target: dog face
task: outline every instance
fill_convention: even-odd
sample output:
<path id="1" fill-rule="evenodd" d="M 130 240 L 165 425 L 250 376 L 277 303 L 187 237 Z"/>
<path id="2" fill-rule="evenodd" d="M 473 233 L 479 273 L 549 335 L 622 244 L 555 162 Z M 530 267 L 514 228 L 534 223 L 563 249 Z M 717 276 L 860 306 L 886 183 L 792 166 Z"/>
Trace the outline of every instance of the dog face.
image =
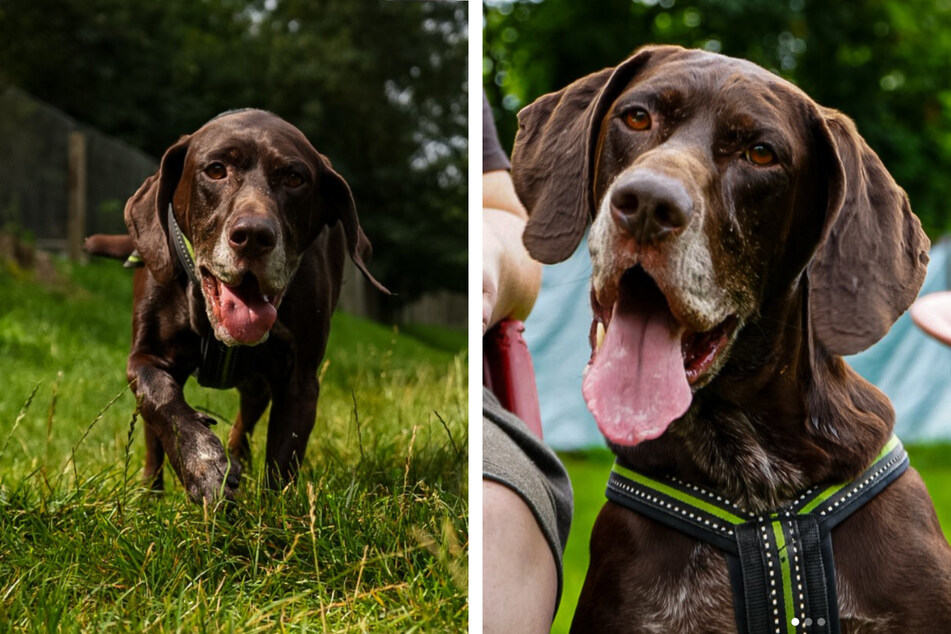
<path id="1" fill-rule="evenodd" d="M 804 253 L 785 253 L 791 227 L 810 234 L 808 244 L 816 245 L 827 210 L 828 188 L 813 188 L 811 157 L 828 153 L 799 122 L 818 118 L 804 94 L 752 64 L 711 56 L 698 61 L 687 59 L 646 68 L 622 90 L 601 121 L 594 171 L 595 200 L 599 201 L 588 242 L 592 261 L 592 301 L 595 317 L 594 356 L 584 384 L 585 397 L 613 441 L 636 442 L 657 436 L 689 407 L 693 393 L 717 374 L 739 332 L 761 304 L 771 277 L 797 275 L 805 265 Z M 629 409 L 632 402 L 651 402 L 648 411 Z M 636 364 L 634 380 L 617 370 Z M 633 417 L 644 425 L 629 425 Z M 799 192 L 800 184 L 813 191 Z"/>
<path id="2" fill-rule="evenodd" d="M 603 433 L 612 443 L 630 446 L 659 436 L 689 409 L 696 393 L 719 377 L 751 327 L 773 329 L 776 310 L 809 284 L 811 316 L 802 326 L 832 353 L 856 352 L 878 339 L 913 299 L 923 279 L 926 241 L 904 195 L 844 117 L 817 105 L 796 87 L 747 61 L 675 47 L 647 47 L 619 66 L 590 76 L 523 109 L 512 163 L 516 187 L 531 214 L 524 240 L 533 256 L 547 263 L 565 258 L 579 241 L 586 221 L 592 219 L 589 246 L 592 262 L 592 354 L 583 385 L 584 395 Z M 869 274 L 871 253 L 884 254 L 896 263 L 887 275 Z M 843 297 L 841 287 L 853 285 Z"/>
<path id="3" fill-rule="evenodd" d="M 763 270 L 763 263 L 779 264 L 792 224 L 811 233 L 815 244 L 826 213 L 825 187 L 801 194 L 799 185 L 810 186 L 810 157 L 827 150 L 816 146 L 801 121 L 818 118 L 803 94 L 752 64 L 711 56 L 703 67 L 687 60 L 648 68 L 624 88 L 602 119 L 595 159 L 595 199 L 599 201 L 589 243 L 593 266 L 593 291 L 600 322 L 607 326 L 611 318 L 608 309 L 617 303 L 623 272 L 640 266 L 662 292 L 676 321 L 695 334 L 718 329 L 727 343 L 760 302 L 767 278 L 774 271 Z M 709 362 L 687 370 L 693 383 L 701 383 L 709 377 Z M 834 162 L 826 161 L 826 168 L 838 169 Z"/>
<path id="4" fill-rule="evenodd" d="M 159 172 L 148 180 L 126 206 L 126 224 L 153 277 L 166 284 L 182 270 L 169 245 L 174 236 L 167 219 L 169 202 L 181 231 L 193 247 L 195 269 L 208 318 L 217 339 L 228 345 L 255 345 L 265 341 L 277 317 L 278 308 L 294 276 L 303 253 L 325 227 L 342 221 L 346 233 L 351 257 L 369 278 L 362 261 L 369 256 L 369 245 L 359 225 L 348 186 L 298 129 L 267 111 L 245 110 L 222 114 L 191 135 L 185 136 L 165 152 Z"/>
<path id="5" fill-rule="evenodd" d="M 273 118 L 263 113 L 226 115 L 199 130 L 190 138 L 183 165 L 183 176 L 173 196 L 173 208 L 179 211 L 183 228 L 192 239 L 207 315 L 218 339 L 229 344 L 255 344 L 264 340 L 276 318 L 278 306 L 298 266 L 303 249 L 315 238 L 317 230 L 325 224 L 323 209 L 316 203 L 319 165 L 315 152 L 299 130 L 280 120 L 265 127 L 255 124 L 254 118 Z"/>

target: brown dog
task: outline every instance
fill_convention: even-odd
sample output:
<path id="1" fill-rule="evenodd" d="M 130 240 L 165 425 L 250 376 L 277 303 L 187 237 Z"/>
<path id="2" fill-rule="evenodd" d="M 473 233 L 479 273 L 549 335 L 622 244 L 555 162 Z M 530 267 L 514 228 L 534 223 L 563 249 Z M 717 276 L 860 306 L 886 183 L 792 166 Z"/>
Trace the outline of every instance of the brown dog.
<path id="1" fill-rule="evenodd" d="M 244 110 L 222 114 L 191 135 L 185 136 L 167 150 L 158 169 L 127 202 L 124 216 L 132 239 L 97 235 L 87 240 L 87 251 L 113 256 L 129 254 L 134 246 L 146 266 L 136 271 L 134 283 L 133 337 L 127 375 L 145 422 L 147 483 L 155 489 L 163 488 L 162 468 L 166 454 L 193 501 L 231 498 L 239 485 L 240 464 L 249 460 L 249 435 L 271 401 L 266 452 L 268 480 L 273 486 L 294 477 L 315 421 L 318 387 L 317 372 L 328 338 L 331 316 L 338 299 L 346 253 L 373 284 L 385 291 L 365 269 L 371 247 L 360 226 L 349 186 L 298 129 L 268 111 Z M 183 398 L 183 385 L 194 371 L 204 385 L 239 388 L 241 408 L 230 434 L 227 453 L 208 426 L 216 421 L 190 407 Z"/>
<path id="2" fill-rule="evenodd" d="M 518 193 L 531 213 L 524 240 L 533 257 L 548 263 L 564 260 L 579 243 L 589 219 L 594 319 L 591 331 L 592 354 L 582 391 L 624 472 L 655 481 L 731 501 L 738 515 L 758 518 L 779 527 L 776 510 L 815 490 L 858 478 L 890 439 L 895 415 L 885 396 L 852 371 L 839 356 L 858 352 L 878 340 L 914 299 L 925 275 L 928 242 L 904 195 L 844 115 L 817 105 L 796 87 L 751 63 L 700 51 L 661 46 L 644 48 L 622 64 L 588 76 L 522 110 L 513 158 L 513 174 Z M 602 510 L 591 537 L 591 564 L 573 623 L 574 632 L 733 632 L 752 609 L 734 602 L 726 555 L 711 544 L 611 501 Z M 835 573 L 827 579 L 844 632 L 951 632 L 951 554 L 920 476 L 911 468 L 830 531 Z M 824 619 L 814 621 L 795 607 L 773 631 L 839 631 Z M 779 549 L 785 571 L 799 562 L 797 549 Z"/>

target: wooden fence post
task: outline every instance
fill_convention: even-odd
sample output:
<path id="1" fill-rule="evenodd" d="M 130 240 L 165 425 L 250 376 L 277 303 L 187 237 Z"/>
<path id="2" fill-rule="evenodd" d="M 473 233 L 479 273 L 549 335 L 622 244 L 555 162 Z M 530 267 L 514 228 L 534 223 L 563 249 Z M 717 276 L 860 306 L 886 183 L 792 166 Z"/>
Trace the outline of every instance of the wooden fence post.
<path id="1" fill-rule="evenodd" d="M 68 137 L 68 183 L 67 254 L 71 261 L 81 261 L 84 256 L 82 249 L 86 224 L 86 199 L 87 181 L 86 158 L 86 137 L 81 131 L 71 131 Z"/>

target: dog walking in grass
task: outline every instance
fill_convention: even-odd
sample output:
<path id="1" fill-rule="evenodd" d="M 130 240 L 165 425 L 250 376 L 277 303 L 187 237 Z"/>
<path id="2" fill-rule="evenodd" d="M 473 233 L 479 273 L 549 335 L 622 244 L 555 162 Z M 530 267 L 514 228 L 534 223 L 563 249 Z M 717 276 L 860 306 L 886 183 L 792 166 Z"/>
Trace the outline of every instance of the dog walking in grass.
<path id="1" fill-rule="evenodd" d="M 91 236 L 87 241 L 87 252 L 125 258 L 132 254 L 145 265 L 135 271 L 132 345 L 126 373 L 146 424 L 146 482 L 154 491 L 163 489 L 163 466 L 166 455 L 192 500 L 200 502 L 234 497 L 242 469 L 250 460 L 249 436 L 270 403 L 266 450 L 267 482 L 276 487 L 292 478 L 299 468 L 315 421 L 319 389 L 317 370 L 326 349 L 332 313 L 339 297 L 345 259 L 347 255 L 377 288 L 388 293 L 365 268 L 372 249 L 361 227 L 349 186 L 297 128 L 273 114 L 256 109 L 225 112 L 166 150 L 159 169 L 129 200 L 124 210 L 129 236 Z M 204 386 L 239 389 L 240 410 L 229 437 L 227 452 L 209 426 L 216 421 L 186 404 L 182 388 L 193 373 Z"/>

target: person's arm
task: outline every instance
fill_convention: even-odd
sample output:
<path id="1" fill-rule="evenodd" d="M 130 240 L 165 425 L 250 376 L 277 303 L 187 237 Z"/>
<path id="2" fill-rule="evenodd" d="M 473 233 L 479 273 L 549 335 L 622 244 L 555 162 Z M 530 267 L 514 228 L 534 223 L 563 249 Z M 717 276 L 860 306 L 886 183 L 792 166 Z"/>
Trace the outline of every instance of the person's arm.
<path id="1" fill-rule="evenodd" d="M 951 291 L 940 291 L 928 294 L 918 299 L 912 306 L 910 310 L 913 321 L 926 333 L 941 342 L 951 346 Z"/>
<path id="2" fill-rule="evenodd" d="M 555 558 L 531 510 L 516 492 L 496 482 L 483 480 L 483 632 L 490 634 L 511 632 L 542 633 L 550 630 L 557 594 L 558 571 Z M 528 315 L 537 295 L 541 280 L 541 265 L 530 257 L 521 240 L 528 215 L 517 197 L 508 170 L 497 170 L 483 173 L 483 333 L 504 318 L 523 319 Z"/>
<path id="3" fill-rule="evenodd" d="M 489 480 L 483 480 L 483 634 L 500 634 L 515 632 L 528 634 L 549 632 L 555 611 L 558 583 L 558 572 L 554 556 L 537 523 L 535 516 L 517 493 L 505 486 Z"/>
<path id="4" fill-rule="evenodd" d="M 537 295 L 541 280 L 541 265 L 530 257 L 522 242 L 522 235 L 528 215 L 516 196 L 509 172 L 501 170 L 483 173 L 483 333 L 504 318 L 523 319 L 528 315 Z"/>

